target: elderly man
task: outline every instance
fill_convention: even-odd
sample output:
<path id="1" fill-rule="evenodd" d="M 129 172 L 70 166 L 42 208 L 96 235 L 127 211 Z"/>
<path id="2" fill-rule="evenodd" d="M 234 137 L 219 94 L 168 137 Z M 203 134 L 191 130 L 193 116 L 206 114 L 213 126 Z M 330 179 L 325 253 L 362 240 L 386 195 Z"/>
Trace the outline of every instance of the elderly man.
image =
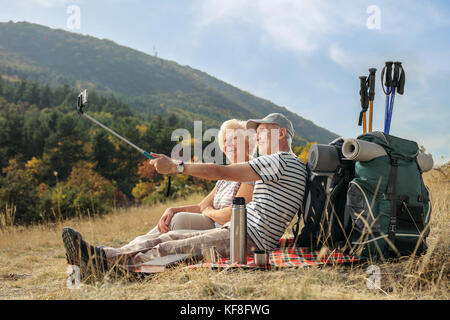
<path id="1" fill-rule="evenodd" d="M 246 204 L 248 233 L 247 238 L 248 252 L 255 250 L 273 250 L 278 244 L 288 225 L 299 210 L 304 194 L 306 179 L 306 171 L 305 164 L 291 151 L 291 144 L 294 133 L 293 125 L 283 114 L 273 113 L 262 119 L 247 120 L 246 128 L 256 130 L 258 148 L 260 156 L 247 162 L 238 163 L 225 166 L 208 163 L 185 163 L 173 160 L 165 155 L 151 154 L 156 158 L 149 161 L 160 174 L 169 174 L 180 173 L 210 180 L 225 180 L 245 182 L 256 181 L 252 201 Z M 63 239 L 69 263 L 79 265 L 93 265 L 101 270 L 107 270 L 109 266 L 119 261 L 122 266 L 133 268 L 157 258 L 172 254 L 190 253 L 200 258 L 202 246 L 215 246 L 222 257 L 228 257 L 230 253 L 230 223 L 226 223 L 222 228 L 181 234 L 173 231 L 164 234 L 154 239 L 149 240 L 145 248 L 140 246 L 139 251 L 119 252 L 113 248 L 92 246 L 83 240 L 80 234 L 71 228 L 63 228 Z"/>

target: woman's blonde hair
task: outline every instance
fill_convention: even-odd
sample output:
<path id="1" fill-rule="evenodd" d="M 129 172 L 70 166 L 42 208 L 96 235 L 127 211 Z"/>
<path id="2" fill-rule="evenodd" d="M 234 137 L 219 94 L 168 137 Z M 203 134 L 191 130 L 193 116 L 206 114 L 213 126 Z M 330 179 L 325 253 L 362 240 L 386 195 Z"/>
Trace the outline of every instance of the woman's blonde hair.
<path id="1" fill-rule="evenodd" d="M 230 129 L 237 130 L 243 130 L 243 132 L 247 134 L 246 121 L 244 121 L 236 119 L 231 119 L 224 122 L 223 123 L 220 128 L 218 135 L 218 142 L 220 149 L 224 152 L 225 137 L 226 130 Z M 249 145 L 250 149 L 256 149 L 255 141 L 254 140 L 253 142 L 254 138 L 252 133 L 249 137 Z M 249 150 L 249 155 L 252 156 L 255 150 Z"/>

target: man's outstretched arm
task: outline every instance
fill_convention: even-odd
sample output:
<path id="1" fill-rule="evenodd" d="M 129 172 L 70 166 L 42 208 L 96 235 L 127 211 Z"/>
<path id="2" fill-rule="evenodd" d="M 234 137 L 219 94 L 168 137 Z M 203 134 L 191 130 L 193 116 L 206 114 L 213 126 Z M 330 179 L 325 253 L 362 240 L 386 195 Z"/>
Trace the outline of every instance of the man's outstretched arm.
<path id="1" fill-rule="evenodd" d="M 208 163 L 185 163 L 183 174 L 189 175 L 209 180 L 223 180 L 247 182 L 262 180 L 251 167 L 248 163 L 243 163 L 233 164 L 226 166 Z M 154 166 L 158 173 L 163 174 L 172 174 L 177 173 L 177 162 L 166 156 L 152 153 L 151 155 L 156 158 L 149 161 Z"/>

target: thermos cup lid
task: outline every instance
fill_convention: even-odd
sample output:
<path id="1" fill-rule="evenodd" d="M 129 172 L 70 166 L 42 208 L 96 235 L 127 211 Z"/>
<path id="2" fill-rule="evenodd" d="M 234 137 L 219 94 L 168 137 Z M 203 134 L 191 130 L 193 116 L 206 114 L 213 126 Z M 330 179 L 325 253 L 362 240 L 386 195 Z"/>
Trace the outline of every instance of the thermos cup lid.
<path id="1" fill-rule="evenodd" d="M 233 200 L 233 205 L 245 205 L 245 198 L 241 197 L 235 197 Z"/>

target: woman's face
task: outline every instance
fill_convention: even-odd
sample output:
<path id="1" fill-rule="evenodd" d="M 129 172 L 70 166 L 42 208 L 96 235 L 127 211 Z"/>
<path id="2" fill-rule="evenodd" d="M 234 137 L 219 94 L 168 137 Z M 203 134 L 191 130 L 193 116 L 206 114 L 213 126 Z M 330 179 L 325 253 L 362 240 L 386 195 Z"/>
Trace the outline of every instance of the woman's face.
<path id="1" fill-rule="evenodd" d="M 249 157 L 249 142 L 248 136 L 245 135 L 245 131 L 242 129 L 226 129 L 224 136 L 224 152 L 228 159 L 233 163 L 244 162 L 248 161 Z"/>

